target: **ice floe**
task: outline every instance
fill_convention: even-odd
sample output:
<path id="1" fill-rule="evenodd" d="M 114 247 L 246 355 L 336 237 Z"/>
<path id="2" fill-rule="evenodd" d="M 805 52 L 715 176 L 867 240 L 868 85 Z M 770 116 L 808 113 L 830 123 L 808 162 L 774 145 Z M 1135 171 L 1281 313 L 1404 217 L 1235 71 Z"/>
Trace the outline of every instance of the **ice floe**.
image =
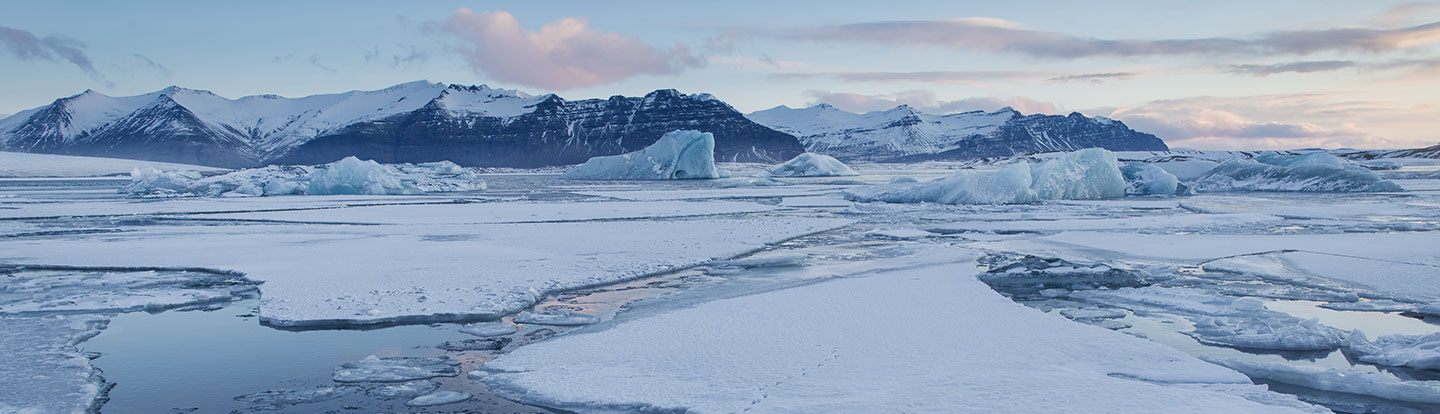
<path id="1" fill-rule="evenodd" d="M 438 389 L 440 385 L 434 381 L 426 380 L 417 380 L 396 384 L 389 384 L 376 387 L 366 390 L 366 394 L 374 398 L 387 400 L 394 399 L 409 399 L 430 393 Z"/>
<path id="2" fill-rule="evenodd" d="M 1235 359 L 1207 359 L 1213 362 L 1239 371 L 1251 377 L 1281 383 L 1301 386 L 1318 390 L 1363 395 L 1397 401 L 1421 403 L 1440 403 L 1440 381 L 1404 381 L 1391 374 L 1382 372 L 1367 372 L 1350 369 L 1343 369 L 1314 366 L 1295 365 L 1273 362 L 1248 361 Z"/>
<path id="3" fill-rule="evenodd" d="M 594 157 L 563 174 L 561 178 L 585 180 L 653 180 L 676 179 L 704 179 L 721 178 L 714 164 L 714 138 L 711 133 L 688 130 L 677 130 L 665 134 L 654 143 L 639 151 L 619 155 Z"/>
<path id="4" fill-rule="evenodd" d="M 467 324 L 461 327 L 460 332 L 481 337 L 492 337 L 509 335 L 518 331 L 518 327 L 513 324 L 505 322 L 483 322 L 477 323 Z"/>
<path id="5" fill-rule="evenodd" d="M 513 319 L 517 323 L 544 325 L 569 326 L 587 325 L 595 323 L 600 320 L 597 316 L 562 310 L 554 310 L 550 311 L 532 312 L 533 311 L 522 312 Z"/>
<path id="6" fill-rule="evenodd" d="M 860 174 L 842 162 L 830 156 L 806 152 L 799 155 L 786 162 L 769 168 L 768 173 L 773 176 L 786 177 L 822 177 L 845 176 L 856 176 Z"/>
<path id="7" fill-rule="evenodd" d="M 404 405 L 414 407 L 425 407 L 443 405 L 462 402 L 470 399 L 472 395 L 468 393 L 455 391 L 436 391 L 431 393 L 419 396 L 409 400 Z"/>
<path id="8" fill-rule="evenodd" d="M 1380 365 L 1405 367 L 1430 370 L 1440 370 L 1440 333 L 1424 335 L 1389 335 L 1381 336 L 1372 341 L 1367 340 L 1364 334 L 1358 331 L 1345 339 L 1345 345 L 1360 361 Z"/>
<path id="9" fill-rule="evenodd" d="M 364 382 L 401 382 L 447 376 L 459 376 L 460 362 L 443 357 L 380 357 L 371 355 L 363 359 L 345 363 L 335 369 L 332 376 L 333 381 L 345 383 Z"/>
<path id="10" fill-rule="evenodd" d="M 359 391 L 361 387 L 351 386 L 319 386 L 319 387 L 303 389 L 271 390 L 257 392 L 234 397 L 235 400 L 260 404 L 275 405 L 295 405 L 312 403 L 336 399 Z"/>
<path id="11" fill-rule="evenodd" d="M 473 171 L 447 161 L 419 164 L 382 165 L 374 161 L 348 157 L 332 163 L 316 166 L 272 166 L 237 171 L 221 175 L 206 177 L 193 170 L 161 171 L 154 168 L 138 168 L 132 171 L 130 184 L 121 189 L 122 193 L 138 196 L 246 196 L 355 194 L 378 195 L 406 195 L 433 192 L 476 191 L 486 189 L 486 183 Z"/>

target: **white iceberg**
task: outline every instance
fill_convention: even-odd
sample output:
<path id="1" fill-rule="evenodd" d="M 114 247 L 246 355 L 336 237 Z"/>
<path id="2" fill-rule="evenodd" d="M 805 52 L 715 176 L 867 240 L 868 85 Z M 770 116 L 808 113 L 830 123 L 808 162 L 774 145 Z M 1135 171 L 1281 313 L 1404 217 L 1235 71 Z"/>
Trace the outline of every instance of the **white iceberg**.
<path id="1" fill-rule="evenodd" d="M 1407 367 L 1430 370 L 1440 370 L 1440 333 L 1424 335 L 1383 335 L 1372 341 L 1368 341 L 1362 332 L 1357 331 L 1345 340 L 1345 345 L 1361 361 L 1378 365 Z"/>
<path id="2" fill-rule="evenodd" d="M 1191 187 L 1200 192 L 1253 191 L 1319 192 L 1395 192 L 1404 191 L 1399 185 L 1381 178 L 1369 169 L 1344 161 L 1330 154 L 1319 152 L 1301 155 L 1265 154 L 1252 159 L 1232 159 L 1217 166 L 1191 183 Z"/>
<path id="3" fill-rule="evenodd" d="M 371 355 L 363 359 L 346 363 L 335 369 L 332 376 L 333 381 L 345 383 L 362 382 L 401 382 L 426 379 L 444 376 L 458 376 L 460 362 L 443 357 L 379 357 Z"/>
<path id="4" fill-rule="evenodd" d="M 772 167 L 767 170 L 771 176 L 791 177 L 822 177 L 845 176 L 857 176 L 861 174 L 840 161 L 830 156 L 806 152 L 799 155 L 784 163 Z"/>
<path id="5" fill-rule="evenodd" d="M 517 326 L 511 323 L 503 322 L 485 322 L 481 323 L 475 323 L 464 325 L 459 332 L 481 337 L 492 337 L 509 335 L 518 331 Z"/>
<path id="6" fill-rule="evenodd" d="M 1191 193 L 1189 187 L 1181 183 L 1175 175 L 1155 165 L 1144 163 L 1127 163 L 1120 168 L 1127 185 L 1126 190 L 1126 195 L 1186 195 Z"/>
<path id="7" fill-rule="evenodd" d="M 560 176 L 566 179 L 593 180 L 653 180 L 676 179 L 710 179 L 722 177 L 714 164 L 714 138 L 711 133 L 688 130 L 676 130 L 666 134 L 653 144 L 639 151 L 619 155 L 594 157 Z"/>
<path id="8" fill-rule="evenodd" d="M 931 202 L 949 204 L 1022 204 L 1045 200 L 1077 200 L 1122 198 L 1125 194 L 1126 185 L 1114 154 L 1104 149 L 1093 148 L 1073 152 L 1033 165 L 1021 163 L 996 171 L 979 172 L 962 170 L 948 177 L 928 182 L 887 184 L 848 190 L 845 194 L 847 198 L 857 201 L 880 201 L 896 203 Z"/>
<path id="9" fill-rule="evenodd" d="M 311 195 L 349 194 L 388 195 L 422 194 L 432 192 L 477 191 L 486 189 L 486 183 L 473 171 L 447 161 L 429 163 L 384 165 L 372 161 L 349 157 L 332 163 L 316 166 L 272 166 L 241 170 L 222 175 L 206 177 L 195 171 L 162 171 L 150 168 L 132 170 L 130 183 L 119 191 L 130 195 L 153 197 L 186 196 L 226 197 L 237 196 Z"/>
<path id="10" fill-rule="evenodd" d="M 1389 373 L 1339 369 L 1305 365 L 1294 365 L 1277 362 L 1260 362 L 1229 359 L 1201 358 L 1243 373 L 1253 378 L 1306 387 L 1318 390 L 1364 395 L 1397 401 L 1433 404 L 1440 403 L 1440 381 L 1405 381 Z"/>

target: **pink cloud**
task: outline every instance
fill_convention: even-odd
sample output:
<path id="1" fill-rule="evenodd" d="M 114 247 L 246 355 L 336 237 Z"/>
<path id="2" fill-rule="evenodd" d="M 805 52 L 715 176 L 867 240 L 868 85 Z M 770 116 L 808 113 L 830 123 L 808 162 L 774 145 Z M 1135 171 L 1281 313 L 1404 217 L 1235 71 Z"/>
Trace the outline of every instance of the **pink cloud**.
<path id="1" fill-rule="evenodd" d="M 1348 101 L 1342 96 L 1326 94 L 1289 94 L 1234 97 L 1194 97 L 1155 101 L 1136 106 L 1117 109 L 1108 116 L 1122 121 L 1136 130 L 1155 134 L 1173 146 L 1206 149 L 1287 149 L 1311 147 L 1394 148 L 1414 147 L 1434 140 L 1427 132 L 1433 129 L 1436 108 L 1427 109 L 1383 102 Z"/>
<path id="2" fill-rule="evenodd" d="M 678 44 L 669 49 L 657 49 L 635 38 L 613 33 L 601 33 L 589 29 L 587 20 L 580 18 L 565 18 L 545 24 L 536 32 L 523 27 L 515 17 L 504 11 L 477 13 L 462 7 L 439 25 L 440 29 L 463 40 L 460 52 L 475 71 L 499 81 L 559 90 L 612 83 L 637 75 L 672 75 L 704 64 L 702 59 L 690 53 L 686 47 Z"/>

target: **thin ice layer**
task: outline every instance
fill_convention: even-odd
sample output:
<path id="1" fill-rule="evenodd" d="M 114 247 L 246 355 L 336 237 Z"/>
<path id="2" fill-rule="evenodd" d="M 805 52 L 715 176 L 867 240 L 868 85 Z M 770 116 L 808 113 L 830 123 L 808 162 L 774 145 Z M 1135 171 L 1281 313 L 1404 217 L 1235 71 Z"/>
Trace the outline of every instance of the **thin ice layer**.
<path id="1" fill-rule="evenodd" d="M 710 302 L 623 322 L 598 331 L 569 335 L 522 347 L 482 366 L 489 374 L 477 376 L 507 397 L 569 410 L 589 412 L 680 411 L 702 413 L 888 412 L 900 407 L 909 412 L 1017 412 L 1060 411 L 1076 413 L 1149 412 L 1299 412 L 1290 408 L 1267 406 L 1219 391 L 1162 385 L 1170 383 L 1249 384 L 1243 375 L 1203 362 L 1168 347 L 1137 338 L 1055 318 L 1010 301 L 976 280 L 974 256 L 950 249 L 934 249 L 904 260 L 928 260 L 951 256 L 954 264 L 918 267 Z"/>

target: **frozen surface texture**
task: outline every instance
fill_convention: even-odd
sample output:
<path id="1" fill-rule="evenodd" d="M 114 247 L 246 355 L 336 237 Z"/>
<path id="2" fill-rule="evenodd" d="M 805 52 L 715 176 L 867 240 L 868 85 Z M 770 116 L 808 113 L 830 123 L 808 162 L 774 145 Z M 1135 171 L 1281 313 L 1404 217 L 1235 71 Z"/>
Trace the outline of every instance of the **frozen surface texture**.
<path id="1" fill-rule="evenodd" d="M 1440 381 L 1404 381 L 1391 374 L 1383 372 L 1370 372 L 1309 366 L 1298 366 L 1274 362 L 1260 362 L 1229 359 L 1216 359 L 1212 361 L 1241 372 L 1252 377 L 1281 383 L 1301 386 L 1319 390 L 1363 395 L 1398 401 L 1421 403 L 1440 403 Z"/>
<path id="2" fill-rule="evenodd" d="M 842 162 L 830 156 L 806 152 L 784 163 L 768 168 L 769 175 L 784 177 L 816 177 L 839 176 L 856 176 L 860 174 Z"/>
<path id="3" fill-rule="evenodd" d="M 274 166 L 242 170 L 218 176 L 206 177 L 194 170 L 161 171 L 154 168 L 137 168 L 131 172 L 132 183 L 120 191 L 137 196 L 237 196 L 310 195 L 410 195 L 431 192 L 475 191 L 486 189 L 486 183 L 470 170 L 445 161 L 431 163 L 386 165 L 353 157 L 348 157 L 332 163 L 318 166 Z"/>
<path id="4" fill-rule="evenodd" d="M 721 177 L 714 164 L 714 138 L 711 133 L 686 130 L 676 130 L 666 134 L 654 143 L 640 151 L 612 156 L 594 157 L 562 175 L 563 178 L 590 180 L 652 180 L 675 179 L 712 179 Z"/>
<path id="5" fill-rule="evenodd" d="M 570 335 L 520 348 L 481 367 L 489 373 L 478 377 L 508 397 L 576 411 L 593 412 L 680 411 L 700 413 L 765 412 L 885 412 L 900 407 L 912 412 L 1299 412 L 1292 408 L 1264 405 L 1222 392 L 1165 383 L 1249 384 L 1246 377 L 1145 340 L 1052 317 L 1009 301 L 975 279 L 974 256 L 957 249 L 936 249 L 898 260 L 951 258 L 955 264 L 919 267 L 710 302 L 616 324 L 603 330 Z"/>
<path id="6" fill-rule="evenodd" d="M 1252 191 L 1331 192 L 1395 192 L 1404 191 L 1399 185 L 1383 179 L 1367 168 L 1347 162 L 1327 153 L 1316 152 L 1304 155 L 1291 155 L 1269 154 L 1250 159 L 1232 159 L 1217 166 L 1191 183 L 1195 190 L 1201 192 Z"/>
<path id="7" fill-rule="evenodd" d="M 1346 339 L 1346 346 L 1362 361 L 1379 365 L 1398 366 L 1430 370 L 1440 370 L 1440 334 L 1418 335 L 1390 335 L 1382 336 L 1373 341 L 1367 340 L 1363 333 L 1357 332 Z"/>
<path id="8" fill-rule="evenodd" d="M 0 412 L 29 414 L 68 413 L 86 413 L 92 411 L 103 384 L 99 371 L 92 367 L 90 359 L 76 347 L 78 343 L 97 334 L 107 321 L 102 317 L 90 315 L 54 315 L 43 317 L 23 317 L 0 315 L 0 351 L 4 357 L 0 359 Z"/>
<path id="9" fill-rule="evenodd" d="M 849 190 L 846 194 L 848 198 L 858 201 L 880 201 L 896 203 L 910 203 L 929 202 L 949 204 L 1021 204 L 1044 200 L 1083 200 L 1120 198 L 1126 194 L 1126 184 L 1113 153 L 1102 149 L 1093 148 L 1068 153 L 1033 165 L 1020 163 L 995 171 L 960 171 L 948 177 L 930 182 L 886 184 Z"/>

